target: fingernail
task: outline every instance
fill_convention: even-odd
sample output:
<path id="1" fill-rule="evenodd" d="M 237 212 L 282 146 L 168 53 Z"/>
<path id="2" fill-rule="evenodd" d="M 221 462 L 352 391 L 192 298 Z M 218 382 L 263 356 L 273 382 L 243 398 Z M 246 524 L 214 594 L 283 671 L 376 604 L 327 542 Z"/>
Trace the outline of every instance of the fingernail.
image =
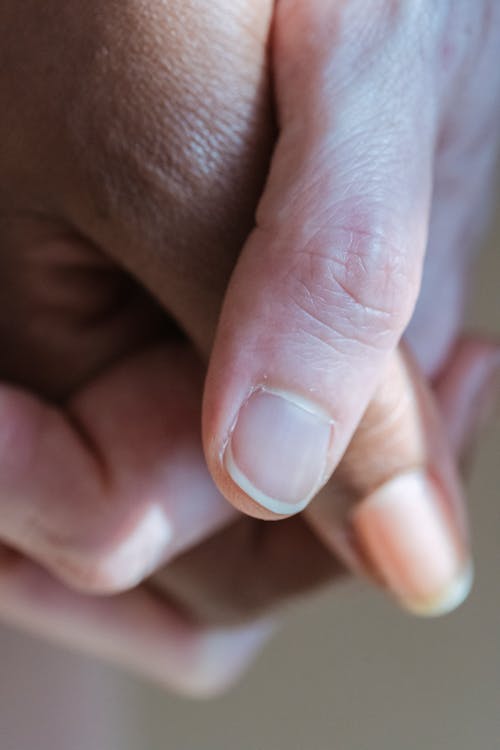
<path id="1" fill-rule="evenodd" d="M 472 566 L 465 543 L 446 518 L 438 487 L 424 472 L 415 471 L 397 477 L 375 491 L 356 508 L 353 515 L 353 525 L 359 541 L 369 560 L 391 591 L 406 609 L 421 616 L 441 616 L 457 608 L 468 597 L 473 581 Z"/>
<path id="2" fill-rule="evenodd" d="M 241 408 L 224 454 L 225 467 L 234 482 L 258 504 L 276 514 L 287 515 L 299 512 L 309 503 L 326 479 L 327 460 L 332 436 L 332 420 L 323 411 L 307 401 L 286 392 L 263 387 L 255 391 Z"/>

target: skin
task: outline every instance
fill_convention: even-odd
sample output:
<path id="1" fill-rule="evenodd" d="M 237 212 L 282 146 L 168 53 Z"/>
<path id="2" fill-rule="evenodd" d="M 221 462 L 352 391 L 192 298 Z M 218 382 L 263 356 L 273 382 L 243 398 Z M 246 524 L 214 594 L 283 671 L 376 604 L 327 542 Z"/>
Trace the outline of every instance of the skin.
<path id="1" fill-rule="evenodd" d="M 394 426 L 387 426 L 383 385 L 374 402 L 337 483 L 329 487 L 326 500 L 307 516 L 274 526 L 244 519 L 168 569 L 154 584 L 108 599 L 80 597 L 76 591 L 114 593 L 128 590 L 163 563 L 231 522 L 236 516 L 214 488 L 204 466 L 198 432 L 203 378 L 227 281 L 243 241 L 252 227 L 255 207 L 263 186 L 275 135 L 267 53 L 272 9 L 269 3 L 213 3 L 201 13 L 199 3 L 146 3 L 66 4 L 33 2 L 28 11 L 6 2 L 0 11 L 3 34 L 0 98 L 5 102 L 0 155 L 2 306 L 2 379 L 23 389 L 2 389 L 2 496 L 21 498 L 15 509 L 5 503 L 2 539 L 18 552 L 5 551 L 2 582 L 3 616 L 8 620 L 67 641 L 78 622 L 78 645 L 135 667 L 181 690 L 201 693 L 221 687 L 237 674 L 269 633 L 267 625 L 233 629 L 236 622 L 253 617 L 285 598 L 331 580 L 347 565 L 376 576 L 377 572 L 337 538 L 339 528 L 345 531 L 345 508 L 357 503 L 389 477 L 360 471 L 375 446 L 395 458 L 390 474 L 435 456 L 448 497 L 456 499 L 456 476 L 451 454 L 420 376 L 389 348 L 385 368 L 402 374 L 396 400 L 415 390 L 425 418 L 421 426 L 405 416 L 397 429 L 420 437 L 395 456 Z M 229 334 L 222 350 L 218 335 L 206 397 L 209 434 L 211 405 L 220 410 L 217 393 L 233 393 L 228 378 L 242 373 L 238 353 L 248 342 L 248 323 L 230 311 L 242 270 L 239 263 L 226 303 L 222 325 Z M 173 525 L 177 547 L 160 539 L 152 559 L 143 554 L 151 537 L 138 535 L 152 496 L 162 496 L 162 512 Z M 444 367 L 460 325 L 451 304 L 452 333 L 433 342 L 413 334 L 420 360 L 430 373 Z M 173 500 L 178 489 L 167 481 L 176 472 L 198 474 L 194 504 L 186 510 Z M 469 360 L 485 372 L 470 401 L 481 391 L 497 361 L 497 349 L 485 344 Z M 254 594 L 246 602 L 235 599 L 234 583 L 227 580 L 228 559 Z M 298 548 L 308 562 L 303 575 L 289 576 Z M 206 450 L 211 470 L 233 503 L 235 496 Z M 254 584 L 263 579 L 258 570 L 276 570 L 267 591 Z M 224 631 L 199 626 L 194 621 L 234 624 Z M 238 321 L 242 337 L 237 342 L 225 322 Z M 440 451 L 417 450 L 430 437 Z M 29 447 L 12 462 L 12 445 Z M 218 561 L 207 587 L 207 561 Z M 235 365 L 220 369 L 229 352 Z M 40 563 L 53 577 L 25 557 Z"/>
<path id="2" fill-rule="evenodd" d="M 208 373 L 204 402 L 204 445 L 210 471 L 222 492 L 239 508 L 259 518 L 275 518 L 280 512 L 275 499 L 287 515 L 308 505 L 307 489 L 324 485 L 339 462 L 410 320 L 409 339 L 421 365 L 430 377 L 440 371 L 460 332 L 470 263 L 491 202 L 491 188 L 499 142 L 500 72 L 495 62 L 500 38 L 500 12 L 496 2 L 441 2 L 353 2 L 281 0 L 276 5 L 272 40 L 274 83 L 279 135 L 265 189 L 259 201 L 255 227 L 243 248 L 226 295 Z M 305 477 L 298 495 L 285 479 L 307 448 L 296 434 L 297 444 L 281 483 L 269 479 L 283 440 L 275 417 L 259 429 L 253 422 L 252 442 L 239 435 L 241 408 L 261 389 L 273 389 L 319 412 L 317 442 L 322 459 L 303 468 Z M 228 449 L 235 444 L 249 490 L 228 469 Z M 327 418 L 332 427 L 326 448 L 320 441 Z M 290 421 L 282 431 L 291 434 Z M 422 273 L 426 280 L 420 296 Z"/>
<path id="3" fill-rule="evenodd" d="M 7 114 L 2 120 L 1 180 L 2 212 L 2 275 L 12 282 L 2 298 L 6 316 L 16 323 L 2 328 L 2 340 L 7 349 L 3 375 L 58 400 L 67 396 L 102 368 L 163 335 L 165 315 L 159 315 L 150 297 L 159 299 L 168 315 L 206 355 L 209 351 L 222 296 L 239 250 L 252 225 L 255 205 L 264 180 L 274 135 L 266 51 L 271 9 L 264 3 L 236 2 L 230 15 L 222 2 L 201 13 L 199 3 L 131 2 L 81 5 L 75 2 L 63 6 L 55 0 L 42 7 L 35 1 L 21 11 L 14 3 L 5 2 L 0 10 L 3 33 L 0 90 Z M 63 279 L 46 271 L 55 265 L 66 265 L 73 285 L 69 310 L 64 312 Z M 40 280 L 29 277 L 30 252 L 36 247 Z M 52 319 L 33 321 L 49 303 L 55 307 Z M 25 353 L 29 349 L 41 365 L 35 375 Z M 21 37 L 32 52 L 27 57 L 18 43 Z M 193 27 L 192 34 L 179 33 L 187 23 Z M 61 356 L 71 369 L 59 368 Z M 59 64 L 65 54 L 69 64 Z"/>

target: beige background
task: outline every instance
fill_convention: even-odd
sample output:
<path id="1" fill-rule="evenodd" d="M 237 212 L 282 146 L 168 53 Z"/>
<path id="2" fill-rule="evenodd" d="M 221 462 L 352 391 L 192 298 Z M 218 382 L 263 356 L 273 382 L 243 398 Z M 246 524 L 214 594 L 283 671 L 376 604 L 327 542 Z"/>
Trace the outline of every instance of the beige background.
<path id="1" fill-rule="evenodd" d="M 0 750 L 161 750 L 419 750 L 494 750 L 500 747 L 500 418 L 483 437 L 474 465 L 470 493 L 477 565 L 477 582 L 469 603 L 456 615 L 440 621 L 417 621 L 399 613 L 389 602 L 357 585 L 333 592 L 292 618 L 240 686 L 227 697 L 208 703 L 191 703 L 163 693 L 89 661 L 53 651 L 7 631 L 0 633 L 0 724 Z M 500 334 L 500 219 L 482 259 L 470 324 Z M 63 686 L 69 669 L 74 681 L 67 691 L 73 709 L 61 711 L 54 694 Z M 122 729 L 113 737 L 103 729 L 109 718 Z M 85 731 L 77 727 L 83 718 Z"/>

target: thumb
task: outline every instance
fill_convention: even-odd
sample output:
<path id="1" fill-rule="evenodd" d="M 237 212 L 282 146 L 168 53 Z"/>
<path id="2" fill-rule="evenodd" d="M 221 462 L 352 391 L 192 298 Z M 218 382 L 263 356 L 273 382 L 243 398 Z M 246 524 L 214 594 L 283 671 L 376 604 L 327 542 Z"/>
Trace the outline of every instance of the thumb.
<path id="1" fill-rule="evenodd" d="M 341 4 L 284 0 L 277 5 L 275 48 L 276 89 L 281 132 L 255 228 L 242 253 L 226 297 L 208 375 L 204 408 L 204 442 L 209 467 L 222 492 L 239 508 L 262 519 L 293 514 L 303 509 L 329 478 L 343 454 L 412 313 L 419 287 L 429 219 L 436 124 L 433 90 L 421 41 L 408 39 L 412 6 L 395 18 L 377 10 L 371 19 L 369 36 L 360 3 Z"/>

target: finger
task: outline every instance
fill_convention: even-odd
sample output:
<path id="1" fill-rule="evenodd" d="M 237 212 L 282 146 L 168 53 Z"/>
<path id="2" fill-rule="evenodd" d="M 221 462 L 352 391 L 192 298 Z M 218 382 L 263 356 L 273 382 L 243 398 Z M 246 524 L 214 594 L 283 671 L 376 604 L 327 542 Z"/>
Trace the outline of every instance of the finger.
<path id="1" fill-rule="evenodd" d="M 204 444 L 209 467 L 221 491 L 239 508 L 262 519 L 293 514 L 303 509 L 328 479 L 343 454 L 410 317 L 417 296 L 427 233 L 436 127 L 435 86 L 427 74 L 426 50 L 401 30 L 412 26 L 413 5 L 395 19 L 377 6 L 367 35 L 364 4 L 281 1 L 277 7 L 275 46 L 276 86 L 281 132 L 255 229 L 242 253 L 226 297 L 207 380 L 204 408 Z M 414 76 L 417 58 L 421 74 Z"/>
<path id="2" fill-rule="evenodd" d="M 203 628 L 182 617 L 167 601 L 140 588 L 108 598 L 84 596 L 68 589 L 35 564 L 14 554 L 3 554 L 0 564 L 0 616 L 3 621 L 55 642 L 110 661 L 155 681 L 162 686 L 193 697 L 207 697 L 222 691 L 238 678 L 271 635 L 273 628 L 270 623 L 261 621 L 245 627 L 220 629 Z"/>
<path id="3" fill-rule="evenodd" d="M 435 385 L 445 424 L 439 425 L 427 393 L 412 382 L 419 377 L 413 367 L 406 373 L 401 362 L 388 372 L 384 394 L 380 389 L 346 455 L 347 466 L 341 465 L 321 498 L 309 507 L 307 514 L 274 524 L 244 517 L 177 559 L 154 577 L 154 585 L 203 622 L 220 623 L 245 621 L 300 595 L 340 580 L 345 571 L 338 558 L 338 551 L 351 571 L 365 573 L 367 559 L 353 537 L 349 519 L 351 511 L 391 476 L 397 476 L 415 468 L 419 460 L 427 472 L 441 471 L 451 460 L 443 429 L 457 457 L 474 442 L 485 415 L 490 415 L 492 403 L 499 398 L 498 379 L 500 368 L 498 343 L 470 337 L 458 342 L 446 368 Z M 424 426 L 426 431 L 431 432 L 437 448 L 429 444 L 426 448 L 432 460 L 426 458 L 421 446 L 429 439 L 427 434 L 418 437 Z M 443 476 L 441 485 L 455 498 L 455 483 Z M 442 517 L 442 503 L 436 502 L 437 519 Z M 422 505 L 428 507 L 429 497 L 423 496 Z M 372 576 L 376 573 L 370 565 L 368 572 Z M 423 423 L 418 417 L 422 407 Z M 452 521 L 449 531 L 456 532 Z M 296 551 L 300 549 L 300 565 Z"/>
<path id="4" fill-rule="evenodd" d="M 383 584 L 405 608 L 417 614 L 434 616 L 450 612 L 466 598 L 472 582 L 472 567 L 463 497 L 448 439 L 432 397 L 416 367 L 409 359 L 398 354 L 392 360 L 383 383 L 378 389 L 348 450 L 331 483 L 307 511 L 309 521 L 323 540 L 355 571 L 368 574 Z"/>
<path id="5" fill-rule="evenodd" d="M 468 335 L 459 340 L 451 353 L 447 365 L 435 380 L 434 388 L 452 449 L 462 465 L 466 465 L 477 440 L 478 435 L 493 416 L 500 400 L 500 345 L 495 341 Z"/>
<path id="6" fill-rule="evenodd" d="M 151 584 L 198 621 L 215 625 L 247 622 L 282 609 L 285 604 L 339 581 L 345 574 L 345 569 L 336 556 L 319 539 L 300 515 L 273 525 L 257 519 L 242 517 L 234 523 L 174 560 L 151 579 Z"/>
<path id="7" fill-rule="evenodd" d="M 24 392 L 4 386 L 0 389 L 0 539 L 35 559 L 67 583 L 85 591 L 113 592 L 134 586 L 159 565 L 227 523 L 235 513 L 216 490 L 206 468 L 199 435 L 200 368 L 195 360 L 178 346 L 154 348 L 115 366 L 80 392 L 68 406 L 68 416 Z"/>
<path id="8" fill-rule="evenodd" d="M 490 104 L 487 108 L 477 97 L 485 96 L 477 91 L 471 98 L 470 91 L 464 101 L 454 107 L 448 122 L 442 125 L 436 159 L 435 177 L 428 243 L 421 290 L 413 317 L 405 333 L 405 337 L 425 374 L 432 379 L 444 367 L 462 330 L 471 283 L 471 270 L 495 204 L 496 191 L 495 187 L 497 158 L 500 133 L 497 125 L 500 112 Z"/>

